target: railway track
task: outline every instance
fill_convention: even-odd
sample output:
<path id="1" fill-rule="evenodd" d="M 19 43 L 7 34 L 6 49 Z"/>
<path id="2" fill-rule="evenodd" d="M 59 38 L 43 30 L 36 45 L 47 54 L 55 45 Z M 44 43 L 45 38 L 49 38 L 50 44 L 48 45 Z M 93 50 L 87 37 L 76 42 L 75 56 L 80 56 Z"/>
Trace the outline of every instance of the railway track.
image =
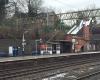
<path id="1" fill-rule="evenodd" d="M 85 80 L 86 79 L 94 76 L 100 74 L 100 70 L 95 72 L 89 73 L 86 75 L 84 75 L 76 79 L 77 80 Z"/>
<path id="2" fill-rule="evenodd" d="M 58 75 L 60 75 L 61 78 L 61 75 L 64 76 L 61 80 L 84 80 L 85 78 L 91 77 L 91 76 L 97 75 L 97 74 L 100 74 L 100 71 L 97 71 L 97 69 L 95 70 L 95 67 L 97 67 L 98 66 L 100 68 L 100 62 L 99 61 L 95 63 L 94 61 L 93 63 L 87 63 L 85 64 L 83 63 L 83 64 L 78 65 L 77 66 L 75 65 L 75 67 L 71 67 L 70 66 L 64 69 L 62 69 L 58 73 L 51 74 L 44 77 L 42 77 L 42 80 L 49 80 L 50 79 L 51 80 L 52 78 L 56 78 L 54 80 L 58 80 L 56 79 L 57 78 L 56 76 Z M 84 69 L 88 69 L 92 67 L 93 68 L 94 67 L 94 69 L 93 70 L 91 70 L 91 72 L 88 72 L 88 70 L 86 72 L 85 71 L 83 72 Z M 82 71 L 82 73 L 76 73 L 76 71 L 80 71 L 81 72 Z M 41 80 L 38 78 L 36 80 Z M 82 66 L 84 66 L 83 68 Z M 72 79 L 70 79 L 72 77 Z M 88 79 L 85 79 L 88 80 Z M 81 69 L 81 71 L 80 70 Z M 82 70 L 83 69 L 83 70 Z M 95 71 L 94 71 L 95 70 Z M 33 79 L 34 80 L 34 79 Z M 60 79 L 59 80 L 60 80 Z M 90 80 L 91 80 L 91 79 Z"/>
<path id="3" fill-rule="evenodd" d="M 16 80 L 19 76 L 19 78 L 30 75 L 34 75 L 34 76 L 42 72 L 47 71 L 58 69 L 67 67 L 79 65 L 87 63 L 95 62 L 99 60 L 100 60 L 98 56 L 98 58 L 96 57 L 97 58 L 88 59 L 84 58 L 83 60 L 79 61 L 75 59 L 76 60 L 72 60 L 72 62 L 67 63 L 66 61 L 62 61 L 58 62 L 54 61 L 56 62 L 46 64 L 42 64 L 36 67 L 35 65 L 35 67 L 31 66 L 24 67 L 14 68 L 10 69 L 0 70 L 0 80 L 6 80 L 15 79 L 16 77 Z M 42 76 L 38 77 L 38 79 L 36 78 L 35 77 L 31 79 L 35 80 L 39 80 L 39 79 L 44 77 L 46 76 Z"/>

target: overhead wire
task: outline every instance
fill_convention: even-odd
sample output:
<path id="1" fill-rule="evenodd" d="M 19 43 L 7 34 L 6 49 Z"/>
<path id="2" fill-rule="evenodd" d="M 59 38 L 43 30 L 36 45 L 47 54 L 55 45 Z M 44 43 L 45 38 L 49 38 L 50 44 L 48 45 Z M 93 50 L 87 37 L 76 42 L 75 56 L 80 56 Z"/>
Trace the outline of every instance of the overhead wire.
<path id="1" fill-rule="evenodd" d="M 64 6 L 71 7 L 73 6 L 65 2 L 64 4 L 64 2 L 59 0 L 54 0 L 57 2 L 63 5 Z"/>

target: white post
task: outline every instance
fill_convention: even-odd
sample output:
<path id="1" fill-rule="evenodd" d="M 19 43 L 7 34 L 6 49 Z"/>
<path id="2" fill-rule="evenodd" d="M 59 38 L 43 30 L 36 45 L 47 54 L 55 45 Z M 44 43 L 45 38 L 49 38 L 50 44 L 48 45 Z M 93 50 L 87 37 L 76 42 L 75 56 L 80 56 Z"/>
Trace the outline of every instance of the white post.
<path id="1" fill-rule="evenodd" d="M 36 54 L 38 52 L 37 47 L 38 47 L 38 43 L 36 42 L 41 41 L 41 39 L 37 40 L 35 40 L 36 46 Z"/>
<path id="2" fill-rule="evenodd" d="M 49 15 L 47 10 L 47 28 L 49 25 Z"/>
<path id="3" fill-rule="evenodd" d="M 26 42 L 24 41 L 26 41 L 25 38 L 25 33 L 29 32 L 27 31 L 26 30 L 23 34 L 22 41 L 22 45 L 23 49 L 22 47 L 23 54 L 24 54 Z"/>
<path id="4" fill-rule="evenodd" d="M 22 48 L 23 54 L 24 54 L 26 42 L 24 41 L 26 41 L 25 38 L 25 34 L 28 32 L 30 32 L 28 31 L 32 29 L 29 29 L 23 32 L 22 41 Z"/>
<path id="5" fill-rule="evenodd" d="M 37 39 L 36 41 L 36 54 L 37 52 Z"/>
<path id="6" fill-rule="evenodd" d="M 75 51 L 75 43 L 76 41 L 73 37 L 72 42 L 72 49 L 74 53 Z"/>
<path id="7" fill-rule="evenodd" d="M 22 44 L 22 50 L 24 55 L 24 51 L 25 49 L 24 50 L 25 46 L 25 41 L 24 34 L 23 32 Z"/>

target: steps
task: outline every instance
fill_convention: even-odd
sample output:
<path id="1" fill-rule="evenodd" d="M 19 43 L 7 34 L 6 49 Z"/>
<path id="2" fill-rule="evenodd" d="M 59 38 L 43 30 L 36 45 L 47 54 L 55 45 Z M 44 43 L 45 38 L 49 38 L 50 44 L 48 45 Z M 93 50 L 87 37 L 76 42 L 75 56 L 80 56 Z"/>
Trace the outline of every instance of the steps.
<path id="1" fill-rule="evenodd" d="M 80 24 L 78 25 L 80 26 L 74 26 L 67 34 L 65 38 L 65 40 L 70 41 L 68 42 L 72 42 L 74 45 L 75 49 L 75 53 L 76 52 L 82 51 L 82 48 L 84 48 L 84 45 L 89 42 L 90 38 L 90 34 L 91 36 L 90 31 L 90 30 L 89 26 L 92 19 L 91 17 L 88 21 L 81 20 Z M 83 33 L 81 36 L 81 38 L 78 34 L 79 30 L 82 34 Z M 75 39 L 75 42 L 73 43 L 72 40 L 73 39 Z"/>

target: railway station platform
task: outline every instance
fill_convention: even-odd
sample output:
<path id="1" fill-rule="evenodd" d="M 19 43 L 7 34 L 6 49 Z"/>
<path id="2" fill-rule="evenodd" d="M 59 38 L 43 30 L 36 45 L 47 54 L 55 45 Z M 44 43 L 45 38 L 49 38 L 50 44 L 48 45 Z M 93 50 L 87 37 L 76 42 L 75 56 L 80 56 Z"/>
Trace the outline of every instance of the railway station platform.
<path id="1" fill-rule="evenodd" d="M 30 56 L 25 56 L 11 57 L 0 57 L 0 63 L 7 62 L 20 61 L 32 60 L 36 59 L 34 60 L 39 59 L 45 59 L 49 58 L 47 59 L 52 58 L 64 57 L 77 56 L 82 55 L 80 56 L 84 55 L 88 55 L 91 54 L 89 55 L 94 54 L 99 54 L 100 52 L 100 51 L 95 51 L 97 52 L 88 52 L 74 53 L 68 53 L 58 54 L 48 55 L 44 55 Z"/>

